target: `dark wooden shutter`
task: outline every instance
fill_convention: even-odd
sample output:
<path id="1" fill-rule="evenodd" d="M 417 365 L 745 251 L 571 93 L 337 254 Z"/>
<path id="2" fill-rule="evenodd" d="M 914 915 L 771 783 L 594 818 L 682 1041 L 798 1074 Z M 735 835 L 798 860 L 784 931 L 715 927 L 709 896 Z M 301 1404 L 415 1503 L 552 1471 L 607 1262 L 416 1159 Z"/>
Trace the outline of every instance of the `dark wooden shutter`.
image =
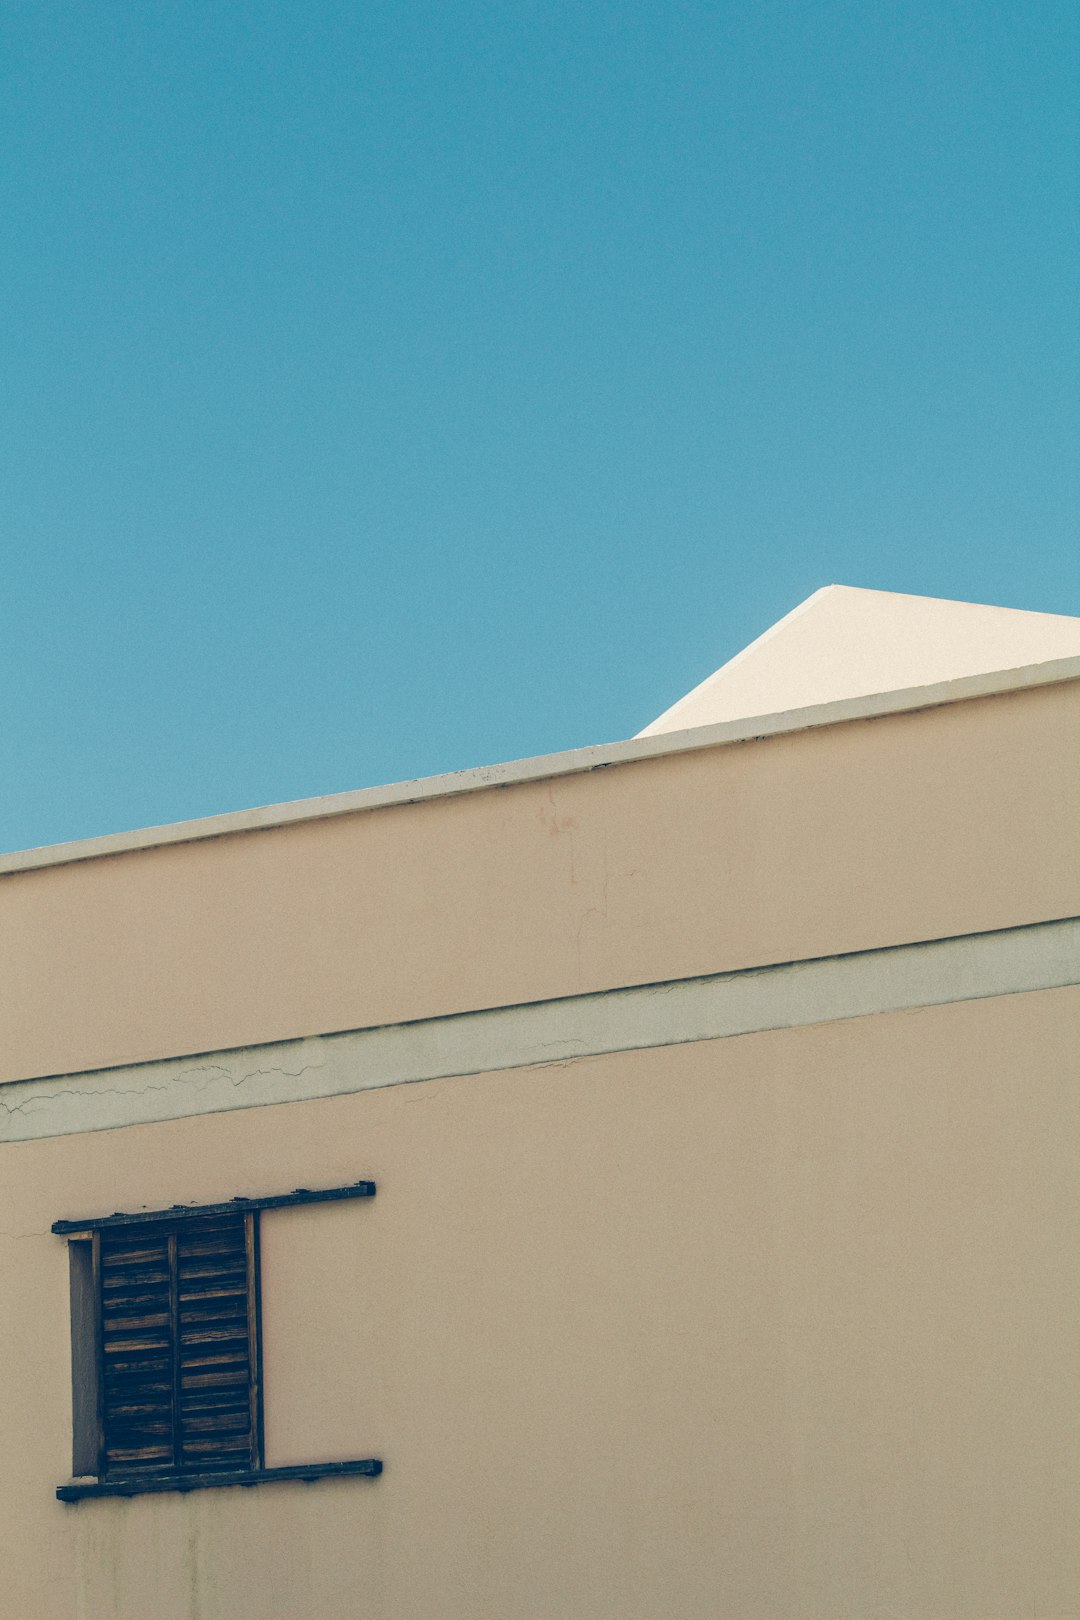
<path id="1" fill-rule="evenodd" d="M 171 1469 L 173 1465 L 173 1344 L 171 1302 L 170 1237 L 166 1229 L 149 1225 L 95 1233 L 101 1290 L 103 1451 L 100 1473 Z"/>
<path id="2" fill-rule="evenodd" d="M 258 1392 L 258 1214 L 229 1214 L 100 1232 L 100 1251 L 103 1474 L 235 1471 L 261 1466 L 260 1419 Z"/>
<path id="3" fill-rule="evenodd" d="M 258 1219 L 255 1214 L 216 1216 L 184 1224 L 177 1233 L 177 1309 L 179 1350 L 177 1372 L 177 1468 L 189 1470 L 240 1469 L 258 1466 L 252 1391 L 256 1372 L 251 1307 L 254 1279 L 247 1235 Z"/>

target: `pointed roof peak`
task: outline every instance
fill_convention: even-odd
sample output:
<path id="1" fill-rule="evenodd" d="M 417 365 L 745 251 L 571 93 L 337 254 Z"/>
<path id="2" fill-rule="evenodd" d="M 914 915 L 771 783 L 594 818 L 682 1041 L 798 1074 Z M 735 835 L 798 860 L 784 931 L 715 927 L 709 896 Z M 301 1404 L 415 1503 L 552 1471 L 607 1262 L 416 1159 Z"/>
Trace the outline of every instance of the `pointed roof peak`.
<path id="1" fill-rule="evenodd" d="M 1080 654 L 1080 618 L 828 583 L 817 590 L 638 734 L 644 736 L 941 682 L 965 676 L 993 673 Z"/>

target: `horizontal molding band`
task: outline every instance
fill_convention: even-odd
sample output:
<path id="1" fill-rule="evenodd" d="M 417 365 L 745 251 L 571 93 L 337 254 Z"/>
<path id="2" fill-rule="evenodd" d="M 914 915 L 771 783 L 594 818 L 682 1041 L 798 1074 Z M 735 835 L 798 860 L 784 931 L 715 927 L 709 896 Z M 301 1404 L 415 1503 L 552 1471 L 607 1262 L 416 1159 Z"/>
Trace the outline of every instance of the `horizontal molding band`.
<path id="1" fill-rule="evenodd" d="M 1080 983 L 1080 918 L 1070 918 L 1020 927 L 473 1012 L 0 1085 L 0 1143 L 152 1123 L 208 1113 L 337 1096 L 388 1086 L 569 1061 L 610 1053 L 692 1043 L 957 1002 L 1065 987 Z"/>

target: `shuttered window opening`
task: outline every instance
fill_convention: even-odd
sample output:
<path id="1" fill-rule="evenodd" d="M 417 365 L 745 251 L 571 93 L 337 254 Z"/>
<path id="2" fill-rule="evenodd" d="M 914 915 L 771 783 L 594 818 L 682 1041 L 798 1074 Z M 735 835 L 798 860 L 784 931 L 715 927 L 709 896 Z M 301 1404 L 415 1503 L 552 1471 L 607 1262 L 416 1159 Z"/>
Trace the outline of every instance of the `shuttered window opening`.
<path id="1" fill-rule="evenodd" d="M 52 1231 L 68 1240 L 71 1282 L 73 1481 L 57 1487 L 57 1498 L 68 1503 L 91 1497 L 357 1475 L 374 1477 L 382 1473 L 382 1460 L 370 1457 L 265 1467 L 261 1351 L 260 1216 L 264 1210 L 331 1201 L 372 1199 L 376 1184 L 360 1180 L 350 1185 L 234 1199 L 226 1203 L 53 1221 Z"/>
<path id="2" fill-rule="evenodd" d="M 100 1477 L 158 1471 L 173 1473 L 260 1468 L 258 1276 L 258 1211 L 240 1215 L 216 1215 L 165 1225 L 134 1226 L 97 1232 L 92 1237 L 99 1280 L 102 1397 Z"/>

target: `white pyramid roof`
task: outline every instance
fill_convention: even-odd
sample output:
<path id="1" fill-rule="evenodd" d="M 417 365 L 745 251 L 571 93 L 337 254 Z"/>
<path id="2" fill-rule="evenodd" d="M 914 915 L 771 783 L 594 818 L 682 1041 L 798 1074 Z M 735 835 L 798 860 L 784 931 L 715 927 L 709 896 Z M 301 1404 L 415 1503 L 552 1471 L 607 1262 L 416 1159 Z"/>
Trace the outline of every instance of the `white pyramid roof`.
<path id="1" fill-rule="evenodd" d="M 952 680 L 958 677 L 993 673 L 1080 655 L 1080 618 L 833 585 L 820 589 L 637 734 L 646 736 Z"/>

